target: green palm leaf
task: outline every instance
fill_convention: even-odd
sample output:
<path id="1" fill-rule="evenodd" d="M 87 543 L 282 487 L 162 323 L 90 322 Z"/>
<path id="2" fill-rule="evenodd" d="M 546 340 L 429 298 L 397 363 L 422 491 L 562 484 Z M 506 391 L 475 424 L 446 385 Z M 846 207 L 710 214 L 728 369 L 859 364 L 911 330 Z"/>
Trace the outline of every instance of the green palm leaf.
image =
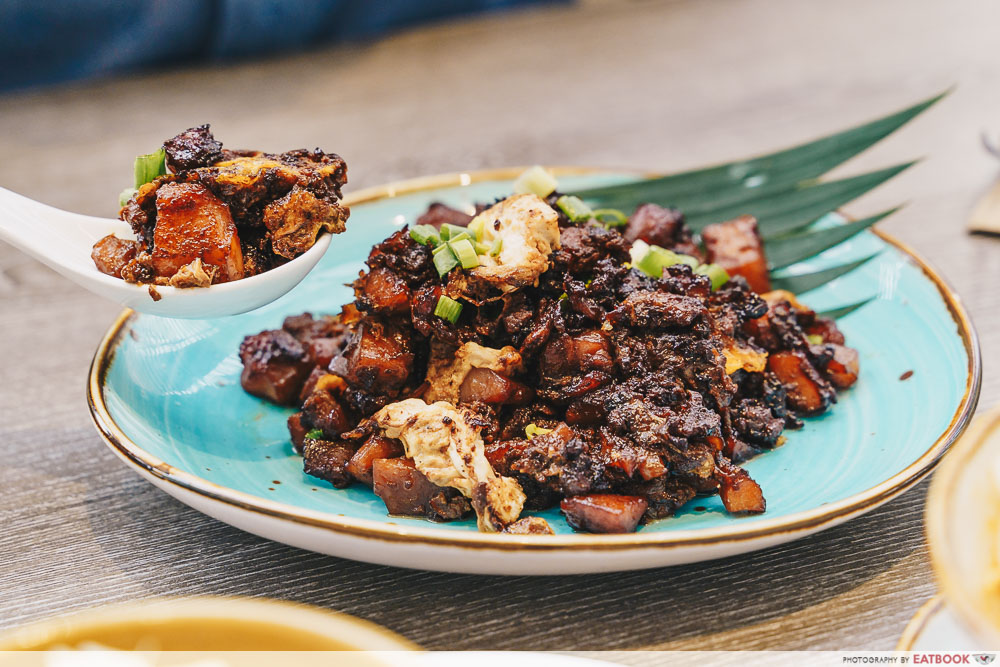
<path id="1" fill-rule="evenodd" d="M 757 218 L 772 270 L 803 260 L 832 247 L 871 226 L 897 210 L 892 209 L 858 221 L 831 227 L 809 228 L 812 223 L 866 193 L 914 164 L 910 162 L 835 181 L 818 181 L 819 177 L 883 139 L 947 95 L 945 92 L 895 113 L 856 127 L 798 146 L 759 157 L 686 172 L 572 192 L 596 208 L 614 208 L 628 212 L 646 201 L 680 208 L 692 228 L 697 232 L 709 224 L 748 214 Z M 772 278 L 775 286 L 795 292 L 810 290 L 852 270 L 870 258 L 810 274 Z M 832 311 L 830 317 L 840 317 L 868 302 L 863 302 Z"/>
<path id="2" fill-rule="evenodd" d="M 768 240 L 765 244 L 766 254 L 772 270 L 787 266 L 811 257 L 834 246 L 864 230 L 900 209 L 896 207 L 870 217 L 840 225 L 816 229 L 809 229 L 796 233 Z"/>
<path id="3" fill-rule="evenodd" d="M 826 182 L 813 182 L 802 185 L 787 185 L 761 192 L 752 197 L 715 200 L 688 207 L 680 206 L 690 226 L 697 232 L 708 224 L 729 220 L 744 214 L 752 215 L 757 218 L 761 235 L 766 240 L 800 229 L 873 189 L 914 164 L 910 162 L 845 179 Z"/>
<path id="4" fill-rule="evenodd" d="M 587 189 L 572 193 L 582 198 L 597 202 L 619 199 L 623 192 L 633 189 L 632 205 L 648 201 L 667 204 L 688 193 L 703 196 L 711 196 L 730 188 L 745 189 L 748 181 L 775 184 L 793 184 L 817 178 L 868 148 L 895 131 L 947 95 L 946 91 L 906 109 L 848 130 L 833 134 L 805 144 L 763 156 L 625 184 Z"/>
<path id="5" fill-rule="evenodd" d="M 818 311 L 816 315 L 832 319 L 839 319 L 875 300 L 875 296 L 870 298 L 834 309 L 830 309 L 822 311 Z"/>
<path id="6" fill-rule="evenodd" d="M 772 277 L 772 288 L 786 290 L 796 294 L 800 294 L 825 284 L 851 271 L 874 258 L 878 253 L 864 258 L 830 268 L 809 273 L 777 277 Z"/>

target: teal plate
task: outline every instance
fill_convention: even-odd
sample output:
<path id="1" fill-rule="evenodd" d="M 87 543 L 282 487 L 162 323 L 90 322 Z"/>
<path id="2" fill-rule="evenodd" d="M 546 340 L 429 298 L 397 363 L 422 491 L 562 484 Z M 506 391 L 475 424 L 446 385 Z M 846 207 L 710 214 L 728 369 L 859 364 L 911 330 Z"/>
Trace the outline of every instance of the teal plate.
<path id="1" fill-rule="evenodd" d="M 786 444 L 745 464 L 764 491 L 768 510 L 760 516 L 728 516 L 717 497 L 696 498 L 671 518 L 644 525 L 634 536 L 574 534 L 556 509 L 540 513 L 558 533 L 553 537 L 479 534 L 473 520 L 441 524 L 387 515 L 382 501 L 362 485 L 339 491 L 305 474 L 289 443 L 285 423 L 290 412 L 243 393 L 237 349 L 244 336 L 279 326 L 285 316 L 302 312 L 335 313 L 353 296 L 346 284 L 356 277 L 371 246 L 416 217 L 434 200 L 462 208 L 509 193 L 517 169 L 419 179 L 368 190 L 351 197 L 352 220 L 314 270 L 297 288 L 268 306 L 243 315 L 204 321 L 170 320 L 126 311 L 111 329 L 95 355 L 89 390 L 90 407 L 98 430 L 116 453 L 157 485 L 208 514 L 261 535 L 325 553 L 402 566 L 486 573 L 582 572 L 656 566 L 729 555 L 786 541 L 834 525 L 868 510 L 909 488 L 928 472 L 964 428 L 977 402 L 981 371 L 978 345 L 972 326 L 959 301 L 930 268 L 906 248 L 880 232 L 865 232 L 804 262 L 785 268 L 782 273 L 809 272 L 878 254 L 856 270 L 801 296 L 803 301 L 821 311 L 872 298 L 872 302 L 842 318 L 838 324 L 861 358 L 861 378 L 827 414 L 806 420 L 804 429 L 786 432 Z M 625 181 L 635 174 L 562 168 L 559 183 L 570 190 Z M 824 224 L 841 224 L 837 215 Z"/>

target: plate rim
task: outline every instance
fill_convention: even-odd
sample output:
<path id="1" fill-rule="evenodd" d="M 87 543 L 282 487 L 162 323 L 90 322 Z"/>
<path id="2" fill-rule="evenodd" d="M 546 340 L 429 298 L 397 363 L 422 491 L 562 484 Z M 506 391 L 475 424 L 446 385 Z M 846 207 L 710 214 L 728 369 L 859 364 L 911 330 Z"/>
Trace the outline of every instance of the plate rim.
<path id="1" fill-rule="evenodd" d="M 356 646 L 346 650 L 419 652 L 425 650 L 414 642 L 382 625 L 354 615 L 314 604 L 268 597 L 246 597 L 234 595 L 201 594 L 197 595 L 170 595 L 115 602 L 96 603 L 72 610 L 65 610 L 0 631 L 0 652 L 24 650 L 23 646 L 37 646 L 63 633 L 78 633 L 100 629 L 108 630 L 135 620 L 152 623 L 180 619 L 222 619 L 242 624 L 248 621 L 269 623 L 276 627 L 295 627 L 342 644 L 347 643 L 346 637 L 355 632 L 369 647 Z"/>
<path id="2" fill-rule="evenodd" d="M 937 593 L 920 605 L 908 622 L 897 642 L 894 651 L 912 651 L 914 646 L 926 630 L 931 621 L 939 614 L 945 611 L 946 599 L 942 593 Z"/>
<path id="3" fill-rule="evenodd" d="M 121 430 L 108 410 L 103 393 L 104 382 L 118 346 L 136 312 L 126 308 L 106 332 L 96 350 L 88 373 L 87 396 L 88 408 L 99 435 L 119 457 L 169 484 L 204 497 L 240 509 L 303 525 L 386 542 L 404 542 L 435 546 L 512 551 L 559 551 L 572 548 L 606 551 L 618 551 L 640 548 L 673 549 L 743 543 L 760 538 L 815 532 L 871 510 L 906 491 L 930 473 L 959 436 L 965 431 L 978 402 L 982 375 L 982 364 L 978 336 L 959 296 L 927 261 L 906 244 L 883 231 L 871 227 L 870 231 L 908 256 L 935 285 L 956 326 L 968 358 L 965 392 L 948 426 L 914 462 L 891 477 L 867 489 L 836 502 L 747 525 L 614 535 L 569 534 L 524 536 L 451 531 L 432 528 L 433 524 L 412 528 L 393 523 L 348 517 L 304 508 L 259 497 L 224 486 L 179 469 L 143 450 Z M 521 166 L 448 173 L 402 180 L 365 188 L 344 198 L 344 204 L 351 206 L 437 188 L 460 187 L 484 181 L 513 180 L 528 167 Z M 653 175 L 649 171 L 581 166 L 548 166 L 555 175 L 634 172 L 638 175 Z"/>

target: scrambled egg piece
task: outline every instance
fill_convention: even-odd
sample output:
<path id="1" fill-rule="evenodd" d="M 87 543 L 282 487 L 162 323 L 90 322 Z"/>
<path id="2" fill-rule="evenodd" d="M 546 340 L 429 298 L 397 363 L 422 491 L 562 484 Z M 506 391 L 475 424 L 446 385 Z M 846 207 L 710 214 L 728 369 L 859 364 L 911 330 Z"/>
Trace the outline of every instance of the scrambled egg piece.
<path id="1" fill-rule="evenodd" d="M 767 363 L 767 353 L 750 347 L 741 346 L 736 343 L 734 343 L 722 351 L 726 361 L 726 374 L 730 375 L 741 369 L 751 372 L 762 372 L 766 369 Z"/>
<path id="2" fill-rule="evenodd" d="M 265 207 L 263 217 L 264 226 L 271 232 L 273 252 L 287 259 L 293 259 L 312 247 L 321 231 L 337 234 L 345 230 L 349 210 L 331 202 L 319 199 L 312 193 L 295 185 L 289 193 Z"/>
<path id="3" fill-rule="evenodd" d="M 209 267 L 211 274 L 207 271 L 200 257 L 196 257 L 193 261 L 188 264 L 183 266 L 169 279 L 168 283 L 170 286 L 182 288 L 191 287 L 207 287 L 211 285 L 213 276 L 217 269 L 216 267 Z"/>
<path id="4" fill-rule="evenodd" d="M 250 156 L 248 157 L 238 157 L 230 160 L 219 162 L 214 165 L 218 172 L 216 179 L 217 184 L 234 188 L 258 187 L 265 178 L 291 183 L 296 183 L 297 175 L 294 169 L 275 160 L 262 156 Z"/>
<path id="5" fill-rule="evenodd" d="M 451 357 L 443 353 L 439 347 L 432 348 L 432 353 L 428 368 L 426 379 L 429 384 L 429 388 L 423 397 L 428 401 L 447 401 L 453 404 L 459 404 L 460 388 L 469 372 L 474 368 L 483 368 L 495 371 L 503 375 L 509 375 L 509 371 L 520 367 L 522 360 L 520 355 L 515 348 L 508 346 L 498 349 L 485 347 L 473 342 L 466 342 Z"/>
<path id="6" fill-rule="evenodd" d="M 507 291 L 530 285 L 537 285 L 539 276 L 547 270 L 549 253 L 560 247 L 557 213 L 536 194 L 522 194 L 509 197 L 476 216 L 484 221 L 483 243 L 491 245 L 499 238 L 502 245 L 497 256 L 487 255 L 480 256 L 480 266 L 471 270 L 472 275 Z"/>
<path id="7" fill-rule="evenodd" d="M 527 497 L 516 480 L 498 475 L 485 457 L 485 446 L 478 432 L 469 425 L 462 414 L 451 404 L 441 401 L 429 405 L 422 400 L 412 398 L 387 405 L 374 415 L 373 419 L 387 437 L 401 439 L 407 456 L 413 459 L 416 468 L 435 484 L 454 488 L 470 499 L 478 517 L 479 529 L 486 532 L 498 532 L 518 518 Z"/>

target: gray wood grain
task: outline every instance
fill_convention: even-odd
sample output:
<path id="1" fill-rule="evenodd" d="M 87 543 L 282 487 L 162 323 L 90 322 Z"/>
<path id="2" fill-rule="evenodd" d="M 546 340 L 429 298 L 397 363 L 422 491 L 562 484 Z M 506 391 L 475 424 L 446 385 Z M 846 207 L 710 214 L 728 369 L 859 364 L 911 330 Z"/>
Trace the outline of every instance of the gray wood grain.
<path id="1" fill-rule="evenodd" d="M 997 165 L 979 148 L 979 131 L 988 127 L 1000 134 L 1000 57 L 995 48 L 1000 6 L 990 2 L 710 0 L 702 2 L 585 2 L 582 6 L 478 19 L 402 33 L 382 42 L 253 64 L 158 74 L 0 98 L 0 185 L 59 206 L 92 214 L 113 215 L 117 192 L 129 182 L 132 157 L 185 127 L 209 121 L 226 145 L 273 149 L 317 145 L 343 154 L 351 166 L 351 187 L 437 172 L 538 162 L 677 169 L 764 151 L 857 123 L 958 83 L 956 91 L 933 111 L 847 166 L 845 174 L 926 155 L 922 163 L 850 208 L 863 215 L 908 200 L 910 206 L 882 225 L 928 257 L 957 288 L 979 326 L 987 371 L 982 396 L 985 407 L 1000 399 L 1000 375 L 991 372 L 1000 360 L 1000 240 L 965 235 L 963 225 L 978 195 L 997 177 Z M 317 604 L 379 622 L 429 648 L 602 649 L 674 648 L 809 649 L 890 649 L 915 608 L 935 591 L 923 536 L 924 483 L 879 510 L 821 535 L 755 554 L 685 567 L 589 577 L 495 578 L 415 572 L 349 562 L 270 543 L 206 518 L 151 487 L 119 463 L 93 432 L 84 402 L 84 381 L 93 348 L 117 311 L 7 246 L 0 245 L 0 343 L 5 353 L 0 393 L 0 628 L 99 603 L 176 594 L 228 594 L 275 597 Z"/>

